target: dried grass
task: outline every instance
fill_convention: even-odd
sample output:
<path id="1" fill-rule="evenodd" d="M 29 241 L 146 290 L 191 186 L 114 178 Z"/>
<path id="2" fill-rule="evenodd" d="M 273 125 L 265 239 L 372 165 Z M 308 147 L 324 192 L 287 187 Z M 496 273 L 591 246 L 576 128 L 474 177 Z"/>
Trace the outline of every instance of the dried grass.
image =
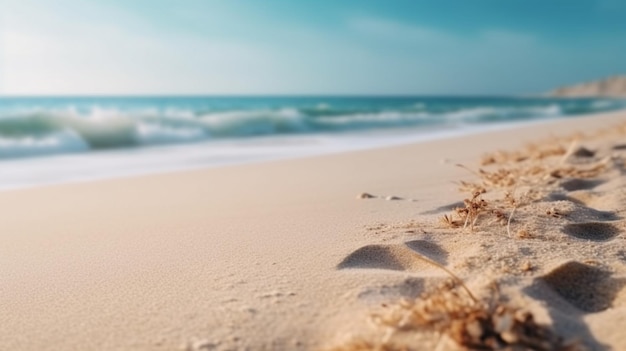
<path id="1" fill-rule="evenodd" d="M 450 340 L 461 350 L 499 350 L 576 351 L 585 349 L 581 344 L 568 342 L 554 333 L 548 326 L 538 324 L 532 314 L 500 300 L 495 288 L 486 300 L 478 300 L 461 280 L 444 267 L 435 262 L 430 262 L 446 271 L 455 281 L 413 300 L 403 300 L 390 306 L 384 305 L 384 310 L 372 316 L 372 321 L 379 331 L 388 331 L 377 340 L 355 339 L 331 349 L 333 351 L 398 351 L 423 350 L 422 342 L 425 335 L 440 341 L 433 349 L 442 349 L 443 341 Z M 475 171 L 461 164 L 456 165 L 473 174 L 479 181 L 460 181 L 459 190 L 473 195 L 464 201 L 464 207 L 457 208 L 449 215 L 440 218 L 440 224 L 450 228 L 474 228 L 481 223 L 480 218 L 489 216 L 493 219 L 490 223 L 506 224 L 508 238 L 527 239 L 535 236 L 523 226 L 513 233 L 511 226 L 515 212 L 541 198 L 559 178 L 591 178 L 599 176 L 611 166 L 618 167 L 623 160 L 607 157 L 594 163 L 574 164 L 567 163 L 571 156 L 593 158 L 596 153 L 578 145 L 581 135 L 575 135 L 568 138 L 554 139 L 549 142 L 528 145 L 521 151 L 505 152 L 501 151 L 483 156 L 481 163 L 483 167 Z M 595 134 L 598 139 L 614 133 L 626 134 L 626 123 Z M 489 202 L 483 199 L 482 194 L 501 190 L 502 198 L 490 197 Z M 565 215 L 554 207 L 546 211 L 546 215 L 557 218 Z M 521 272 L 528 272 L 536 269 L 528 260 L 520 265 Z M 525 192 L 519 198 L 515 198 L 515 191 L 525 187 Z"/>
<path id="2" fill-rule="evenodd" d="M 440 217 L 439 221 L 444 227 L 453 228 L 458 228 L 463 226 L 464 222 L 461 220 L 457 220 L 453 219 L 452 215 L 448 216 L 449 215 L 445 215 L 441 217 Z"/>
<path id="3" fill-rule="evenodd" d="M 579 145 L 581 135 L 575 135 L 567 138 L 556 139 L 548 143 L 532 144 L 520 151 L 510 152 L 501 151 L 484 156 L 481 164 L 491 166 L 474 170 L 462 164 L 456 165 L 466 170 L 478 179 L 478 181 L 459 181 L 459 191 L 473 193 L 473 198 L 465 200 L 465 207 L 456 209 L 452 214 L 443 216 L 440 221 L 445 227 L 452 228 L 469 227 L 473 232 L 480 219 L 484 214 L 492 215 L 490 224 L 497 223 L 506 225 L 508 237 L 513 237 L 511 226 L 514 214 L 521 208 L 534 201 L 542 198 L 545 194 L 550 192 L 555 183 L 561 178 L 578 178 L 582 179 L 598 177 L 612 167 L 618 169 L 622 160 L 615 156 L 609 156 L 595 162 L 575 163 L 568 163 L 569 157 L 576 156 L 581 149 L 587 158 L 594 157 L 595 153 Z M 475 194 L 483 194 L 488 193 L 504 193 L 503 197 L 490 196 L 489 203 L 478 201 L 479 197 Z M 519 188 L 526 188 L 526 192 L 522 198 L 514 199 L 513 192 Z M 546 214 L 552 217 L 559 218 L 564 215 L 555 210 Z M 568 147 L 563 146 L 565 142 L 569 143 Z"/>
<path id="4" fill-rule="evenodd" d="M 554 218 L 561 218 L 565 215 L 564 214 L 560 212 L 557 208 L 553 207 L 552 208 L 547 210 L 546 213 L 546 215 Z"/>
<path id="5" fill-rule="evenodd" d="M 489 165 L 507 163 L 518 163 L 531 160 L 540 161 L 555 156 L 561 156 L 567 153 L 567 149 L 563 148 L 562 142 L 572 139 L 576 140 L 581 137 L 578 134 L 569 138 L 552 138 L 543 142 L 528 144 L 524 149 L 517 151 L 498 151 L 494 153 L 489 153 L 483 156 L 481 160 L 481 165 L 485 166 Z"/>
<path id="6" fill-rule="evenodd" d="M 461 181 L 459 190 L 463 192 L 471 191 L 472 193 L 477 192 L 485 193 L 491 189 L 508 189 L 521 186 L 529 186 L 534 187 L 552 183 L 554 180 L 564 178 L 591 178 L 596 177 L 606 171 L 612 160 L 609 156 L 597 162 L 589 165 L 571 165 L 558 162 L 550 168 L 545 161 L 539 164 L 529 164 L 509 166 L 508 167 L 502 166 L 494 170 L 490 170 L 479 168 L 477 172 L 462 164 L 456 165 L 468 171 L 480 179 L 480 183 L 475 182 Z"/>
<path id="7" fill-rule="evenodd" d="M 453 228 L 469 228 L 472 232 L 481 216 L 489 216 L 493 219 L 492 223 L 494 222 L 503 225 L 507 222 L 507 216 L 504 209 L 491 206 L 490 203 L 481 197 L 482 193 L 478 191 L 473 193 L 471 198 L 464 199 L 464 207 L 455 208 L 452 214 L 440 217 L 440 222 L 444 227 Z"/>
<path id="8" fill-rule="evenodd" d="M 378 342 L 357 339 L 332 349 L 332 351 L 373 350 L 421 350 L 419 337 L 429 333 L 434 337 L 439 336 L 451 340 L 462 350 L 513 350 L 566 351 L 584 350 L 578 343 L 566 342 L 548 327 L 537 323 L 532 314 L 500 301 L 498 291 L 494 289 L 488 301 L 478 301 L 471 298 L 454 284 L 449 283 L 413 301 L 403 300 L 396 304 L 387 307 L 381 312 L 372 316 L 372 322 L 388 331 Z"/>

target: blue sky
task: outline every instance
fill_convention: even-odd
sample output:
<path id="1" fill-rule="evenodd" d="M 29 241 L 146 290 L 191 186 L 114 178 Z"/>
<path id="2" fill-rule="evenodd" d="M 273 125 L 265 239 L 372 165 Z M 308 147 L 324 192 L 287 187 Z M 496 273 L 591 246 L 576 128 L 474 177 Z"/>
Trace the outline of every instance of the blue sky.
<path id="1" fill-rule="evenodd" d="M 558 86 L 626 72 L 626 0 L 445 0 L 419 1 L 325 0 L 307 1 L 285 0 L 242 1 L 178 0 L 1 0 L 3 9 L 0 19 L 0 93 L 8 95 L 137 94 L 437 94 L 490 95 L 538 93 Z"/>

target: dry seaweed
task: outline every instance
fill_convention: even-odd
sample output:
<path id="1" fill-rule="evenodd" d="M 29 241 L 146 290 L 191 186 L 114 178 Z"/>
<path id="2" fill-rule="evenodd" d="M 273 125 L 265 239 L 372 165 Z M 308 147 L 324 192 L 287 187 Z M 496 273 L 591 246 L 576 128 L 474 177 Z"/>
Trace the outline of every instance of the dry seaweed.
<path id="1" fill-rule="evenodd" d="M 464 222 L 461 220 L 456 220 L 452 218 L 452 216 L 445 215 L 441 217 L 440 218 L 440 223 L 444 225 L 444 227 L 453 228 L 457 228 L 462 227 Z"/>
<path id="2" fill-rule="evenodd" d="M 547 326 L 537 323 L 531 313 L 500 300 L 496 289 L 484 300 L 476 299 L 462 281 L 442 266 L 434 262 L 454 278 L 454 284 L 448 284 L 413 300 L 402 300 L 391 305 L 383 305 L 384 309 L 372 316 L 372 321 L 382 335 L 366 339 L 355 339 L 331 350 L 337 351 L 370 350 L 388 351 L 413 350 L 424 350 L 423 342 L 428 336 L 436 345 L 430 349 L 443 350 L 445 341 L 453 342 L 458 350 L 557 350 L 564 351 L 585 350 L 581 344 L 569 342 L 558 336 Z M 566 138 L 554 139 L 550 142 L 528 145 L 523 150 L 510 152 L 499 151 L 484 156 L 481 161 L 482 168 L 473 170 L 463 165 L 457 164 L 478 178 L 473 181 L 460 181 L 460 190 L 473 195 L 463 201 L 464 206 L 440 218 L 441 225 L 451 228 L 469 228 L 473 231 L 476 225 L 506 224 L 509 238 L 530 239 L 537 236 L 524 225 L 512 231 L 511 224 L 516 211 L 543 197 L 557 186 L 557 180 L 563 178 L 591 178 L 599 176 L 610 168 L 624 169 L 623 160 L 618 153 L 598 161 L 594 159 L 598 152 L 579 145 L 580 134 Z M 599 138 L 614 133 L 626 134 L 626 123 L 594 135 Z M 537 269 L 529 260 L 518 264 L 520 272 L 530 272 Z M 545 211 L 545 215 L 555 218 L 561 218 L 567 214 L 553 207 Z M 516 190 L 525 189 L 522 196 L 515 197 Z M 489 191 L 489 202 L 480 196 Z M 483 217 L 493 218 L 490 222 L 481 221 Z"/>
<path id="3" fill-rule="evenodd" d="M 485 154 L 481 160 L 481 165 L 486 166 L 495 164 L 512 163 L 519 163 L 530 160 L 540 161 L 550 157 L 563 155 L 568 151 L 559 143 L 564 140 L 554 139 L 547 142 L 532 144 L 528 144 L 522 151 L 498 151 L 494 153 Z"/>
<path id="4" fill-rule="evenodd" d="M 455 165 L 466 170 L 480 180 L 478 181 L 460 181 L 459 191 L 475 194 L 483 194 L 488 192 L 497 195 L 499 188 L 504 197 L 491 196 L 488 205 L 484 200 L 480 201 L 476 195 L 470 199 L 466 199 L 464 207 L 456 209 L 454 213 L 440 218 L 441 223 L 450 228 L 461 228 L 459 221 L 463 221 L 463 228 L 469 227 L 473 232 L 480 219 L 484 214 L 492 215 L 492 221 L 487 224 L 499 223 L 506 226 L 508 236 L 513 237 L 511 226 L 514 214 L 521 208 L 549 193 L 558 180 L 564 178 L 594 178 L 607 171 L 610 167 L 620 169 L 622 160 L 616 155 L 606 157 L 598 161 L 590 163 L 566 163 L 570 156 L 582 157 L 594 157 L 597 153 L 578 145 L 581 136 L 576 135 L 571 137 L 558 139 L 550 143 L 528 145 L 523 151 L 507 152 L 501 151 L 484 156 L 481 163 L 490 167 L 474 170 L 462 164 Z M 526 192 L 519 200 L 513 196 L 515 190 L 521 188 L 526 188 Z M 546 214 L 556 218 L 561 218 L 564 214 L 557 211 L 551 211 Z M 563 146 L 564 142 L 570 143 L 568 149 Z"/>
<path id="5" fill-rule="evenodd" d="M 350 350 L 421 350 L 417 333 L 431 333 L 435 336 L 439 335 L 451 340 L 462 350 L 512 350 L 565 351 L 583 350 L 582 346 L 575 342 L 567 342 L 548 327 L 537 323 L 531 313 L 500 301 L 498 291 L 493 289 L 488 300 L 480 301 L 470 298 L 455 285 L 449 283 L 415 300 L 403 300 L 391 306 L 386 306 L 384 310 L 372 316 L 372 321 L 377 325 L 385 328 L 387 332 L 378 342 L 355 340 L 331 350 L 335 351 Z"/>
<path id="6" fill-rule="evenodd" d="M 464 207 L 459 207 L 455 208 L 453 214 L 440 217 L 440 223 L 446 227 L 453 228 L 468 228 L 473 231 L 479 219 L 482 215 L 490 215 L 496 223 L 499 223 L 503 225 L 507 223 L 507 216 L 505 212 L 502 208 L 492 207 L 490 205 L 486 200 L 481 197 L 482 193 L 478 191 L 473 193 L 471 198 L 463 199 Z M 458 219 L 455 219 L 455 215 Z"/>
<path id="7" fill-rule="evenodd" d="M 565 215 L 553 206 L 552 208 L 547 210 L 546 212 L 546 216 L 547 215 L 554 218 L 561 218 Z"/>

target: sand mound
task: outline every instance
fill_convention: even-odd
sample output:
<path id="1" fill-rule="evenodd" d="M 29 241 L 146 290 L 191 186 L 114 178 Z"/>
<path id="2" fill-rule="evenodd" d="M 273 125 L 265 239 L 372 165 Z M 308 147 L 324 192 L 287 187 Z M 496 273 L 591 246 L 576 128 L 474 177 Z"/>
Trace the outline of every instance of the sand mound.
<path id="1" fill-rule="evenodd" d="M 421 271 L 434 268 L 431 260 L 444 265 L 448 253 L 437 244 L 423 240 L 413 240 L 400 245 L 369 245 L 359 248 L 341 261 L 336 268 L 341 269 L 381 269 L 401 271 Z"/>
<path id="2" fill-rule="evenodd" d="M 607 313 L 613 309 L 626 309 L 626 280 L 620 274 L 626 271 L 626 251 L 621 211 L 626 205 L 626 196 L 621 187 L 626 181 L 626 155 L 613 153 L 622 147 L 614 142 L 624 136 L 620 128 L 586 137 L 555 139 L 513 152 L 499 152 L 483 158 L 483 169 L 462 165 L 475 179 L 459 181 L 460 190 L 469 196 L 464 200 L 443 205 L 421 212 L 422 233 L 405 233 L 388 229 L 376 233 L 404 241 L 400 244 L 369 245 L 355 251 L 339 264 L 338 268 L 379 268 L 411 272 L 418 283 L 419 289 L 410 290 L 411 294 L 397 296 L 402 289 L 396 289 L 393 298 L 402 302 L 395 302 L 388 293 L 384 306 L 423 306 L 424 301 L 407 302 L 418 291 L 427 290 L 429 278 L 424 272 L 425 266 L 420 257 L 431 260 L 442 266 L 431 265 L 429 269 L 440 269 L 442 275 L 448 272 L 461 279 L 473 295 L 496 304 L 503 299 L 529 305 L 545 324 L 561 334 L 564 339 L 581 338 L 581 344 L 559 344 L 563 350 L 606 348 L 591 332 L 584 315 Z M 445 345 L 425 335 L 428 324 L 419 322 L 412 330 L 408 339 L 386 338 L 376 330 L 350 341 L 344 349 L 414 350 L 417 344 L 440 349 L 473 349 L 464 342 L 473 338 L 471 329 L 462 329 L 464 337 L 452 338 L 457 342 Z M 499 339 L 480 349 L 496 350 L 506 349 L 505 342 Z M 447 335 L 456 335 L 454 328 L 468 328 L 466 323 L 438 331 Z M 397 327 L 416 316 L 409 314 L 397 320 Z M 595 323 L 607 323 L 599 316 Z M 395 228 L 391 224 L 381 227 Z M 490 285 L 500 289 L 487 289 Z M 376 292 L 369 290 L 369 297 Z M 530 349 L 545 349 L 538 346 Z"/>

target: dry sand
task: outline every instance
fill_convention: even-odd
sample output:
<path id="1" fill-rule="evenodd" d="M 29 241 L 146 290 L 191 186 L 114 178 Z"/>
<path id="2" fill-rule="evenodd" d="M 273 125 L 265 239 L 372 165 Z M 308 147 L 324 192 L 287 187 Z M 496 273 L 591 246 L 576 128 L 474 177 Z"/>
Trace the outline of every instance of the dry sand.
<path id="1" fill-rule="evenodd" d="M 480 215 L 473 230 L 447 227 L 439 221 L 470 195 L 458 191 L 459 180 L 481 182 L 456 162 L 477 171 L 483 154 L 500 150 L 522 150 L 526 143 L 582 131 L 588 134 L 626 121 L 626 113 L 619 112 L 397 147 L 205 170 L 0 192 L 0 350 L 305 350 L 331 348 L 357 338 L 380 344 L 395 331 L 370 324 L 368 315 L 403 298 L 411 300 L 448 278 L 444 271 L 420 258 L 432 259 L 457 274 L 477 296 L 485 296 L 485 288 L 496 281 L 505 300 L 531 311 L 538 322 L 547 324 L 565 339 L 577 337 L 590 349 L 626 349 L 626 247 L 624 229 L 626 139 L 623 130 L 583 137 L 579 144 L 595 152 L 591 157 L 583 152 L 563 158 L 563 151 L 550 157 L 515 162 L 516 155 L 497 155 L 487 170 L 516 166 L 519 172 L 512 187 L 490 185 L 482 198 L 508 216 L 516 206 L 510 234 L 491 212 Z M 406 344 L 429 351 L 438 339 L 424 330 Z M 592 170 L 585 174 L 545 175 L 554 169 Z M 507 207 L 504 192 L 512 189 L 518 205 Z M 525 154 L 555 149 L 550 141 Z M 377 198 L 356 199 L 364 191 Z M 539 165 L 545 168 L 534 173 L 527 171 Z M 566 150 L 570 141 L 561 140 Z"/>

